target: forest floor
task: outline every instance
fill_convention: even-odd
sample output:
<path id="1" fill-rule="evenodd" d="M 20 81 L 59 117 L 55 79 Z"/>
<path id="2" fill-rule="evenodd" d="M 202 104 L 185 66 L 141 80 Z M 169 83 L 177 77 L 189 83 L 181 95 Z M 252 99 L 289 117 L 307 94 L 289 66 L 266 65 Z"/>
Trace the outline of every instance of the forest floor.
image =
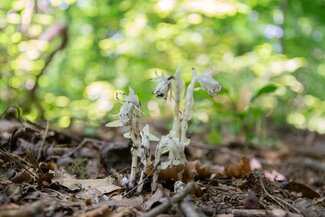
<path id="1" fill-rule="evenodd" d="M 157 191 L 151 192 L 150 187 L 151 178 L 149 173 L 145 179 L 143 191 L 137 194 L 137 188 L 125 188 L 121 184 L 130 171 L 131 160 L 130 147 L 127 140 L 121 137 L 122 129 L 113 130 L 106 128 L 99 128 L 96 138 L 89 138 L 78 135 L 75 130 L 63 130 L 59 132 L 51 129 L 47 124 L 41 125 L 28 122 L 21 122 L 14 119 L 0 119 L 0 217 L 17 216 L 21 217 L 38 216 L 84 216 L 91 217 L 108 216 L 112 217 L 131 216 L 217 216 L 222 217 L 245 216 L 287 216 L 291 217 L 306 216 L 325 216 L 325 137 L 314 133 L 291 130 L 281 135 L 281 145 L 276 148 L 263 145 L 244 145 L 232 142 L 222 145 L 207 145 L 199 135 L 192 135 L 191 143 L 185 151 L 189 162 L 184 166 L 176 167 L 161 174 Z M 174 186 L 176 178 L 183 181 Z"/>

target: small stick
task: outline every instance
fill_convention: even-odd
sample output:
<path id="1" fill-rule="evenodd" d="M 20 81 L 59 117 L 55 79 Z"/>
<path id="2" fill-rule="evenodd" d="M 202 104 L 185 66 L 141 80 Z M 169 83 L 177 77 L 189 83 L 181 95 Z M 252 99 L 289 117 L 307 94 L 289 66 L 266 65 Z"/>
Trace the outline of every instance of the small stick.
<path id="1" fill-rule="evenodd" d="M 296 217 L 303 217 L 303 215 L 285 211 L 286 210 L 278 209 L 269 210 L 255 209 L 222 209 L 217 212 L 220 214 L 233 214 L 233 216 L 238 217 L 268 217 L 272 216 L 276 217 L 277 216 Z"/>
<path id="2" fill-rule="evenodd" d="M 194 204 L 193 203 L 190 197 L 191 196 L 187 196 L 182 203 L 181 202 L 180 208 L 184 216 L 189 217 L 206 217 L 206 215 Z"/>
<path id="3" fill-rule="evenodd" d="M 272 200 L 276 202 L 283 208 L 286 208 L 281 206 L 283 206 L 282 202 L 283 203 L 295 211 L 299 214 L 301 213 L 300 210 L 295 207 L 287 202 L 277 197 L 272 195 L 269 193 L 268 192 L 265 187 L 262 180 L 261 176 L 259 176 L 259 177 L 261 184 L 262 187 L 267 196 L 271 198 Z"/>
<path id="4" fill-rule="evenodd" d="M 20 162 L 14 158 L 8 153 L 1 149 L 0 148 L 0 152 L 4 155 L 6 156 L 10 159 L 16 163 L 25 170 L 31 175 L 36 178 L 38 178 L 38 176 L 29 170 L 28 169 L 27 167 Z"/>
<path id="5" fill-rule="evenodd" d="M 192 182 L 188 182 L 190 183 L 187 183 L 183 190 L 172 197 L 168 200 L 164 202 L 160 205 L 141 215 L 141 217 L 153 217 L 157 216 L 162 213 L 168 210 L 172 205 L 176 203 L 180 203 L 193 189 L 194 183 Z"/>
<path id="6" fill-rule="evenodd" d="M 43 135 L 40 147 L 38 151 L 37 161 L 38 160 L 40 160 L 41 156 L 44 146 L 47 134 L 48 134 L 49 126 L 49 121 L 47 121 L 45 131 Z"/>

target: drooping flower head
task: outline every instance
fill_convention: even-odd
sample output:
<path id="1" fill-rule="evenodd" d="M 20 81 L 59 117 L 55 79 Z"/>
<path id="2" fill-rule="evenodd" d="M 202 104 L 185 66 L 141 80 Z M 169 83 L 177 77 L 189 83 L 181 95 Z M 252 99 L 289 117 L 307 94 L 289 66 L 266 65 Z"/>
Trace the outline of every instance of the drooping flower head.
<path id="1" fill-rule="evenodd" d="M 130 125 L 133 117 L 133 113 L 135 109 L 140 110 L 140 105 L 138 97 L 135 93 L 134 91 L 130 86 L 129 88 L 129 94 L 124 96 L 124 99 L 125 101 L 122 106 L 119 113 L 119 117 L 121 122 L 124 126 Z"/>
<path id="2" fill-rule="evenodd" d="M 199 76 L 198 77 L 197 79 L 201 86 L 208 94 L 212 96 L 216 96 L 222 89 L 222 85 L 212 77 L 210 73 L 207 70 L 206 72 Z"/>
<path id="3" fill-rule="evenodd" d="M 151 80 L 158 83 L 156 86 L 155 90 L 153 92 L 156 96 L 158 98 L 162 98 L 166 99 L 171 86 L 171 80 L 175 78 L 172 76 L 158 76 L 156 73 L 157 77 Z"/>
<path id="4" fill-rule="evenodd" d="M 107 124 L 106 126 L 110 127 L 114 127 L 127 126 L 131 124 L 132 119 L 134 115 L 134 111 L 136 110 L 140 111 L 141 110 L 139 101 L 138 97 L 135 93 L 133 89 L 130 86 L 129 88 L 129 94 L 121 93 L 119 94 L 123 95 L 123 100 L 120 100 L 121 103 L 122 101 L 122 106 L 120 109 L 118 116 L 119 116 L 119 120 L 113 121 Z"/>

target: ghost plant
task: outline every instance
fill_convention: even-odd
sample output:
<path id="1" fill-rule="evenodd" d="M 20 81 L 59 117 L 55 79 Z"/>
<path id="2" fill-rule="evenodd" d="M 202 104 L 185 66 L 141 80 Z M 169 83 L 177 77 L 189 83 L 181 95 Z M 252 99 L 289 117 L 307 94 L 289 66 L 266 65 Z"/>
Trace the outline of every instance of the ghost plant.
<path id="1" fill-rule="evenodd" d="M 129 132 L 125 134 L 125 137 L 130 138 L 132 142 L 132 147 L 131 151 L 132 157 L 132 161 L 130 179 L 129 183 L 131 187 L 133 187 L 136 175 L 136 171 L 138 163 L 138 150 L 141 145 L 139 125 L 139 121 L 141 109 L 138 97 L 135 93 L 133 89 L 129 86 L 129 94 L 121 93 L 117 94 L 117 99 L 123 104 L 118 115 L 119 119 L 115 121 L 110 122 L 105 126 L 110 127 L 114 127 L 129 126 L 130 130 Z M 122 100 L 119 99 L 119 94 L 123 96 Z"/>
<path id="2" fill-rule="evenodd" d="M 195 84 L 199 82 L 201 86 L 209 95 L 214 96 L 218 94 L 221 91 L 222 87 L 217 81 L 213 79 L 211 75 L 207 72 L 201 75 L 198 75 L 193 67 L 192 72 L 192 79 L 190 83 L 187 87 L 186 92 L 184 106 L 184 110 L 180 112 L 180 103 L 182 95 L 182 91 L 184 83 L 181 77 L 180 70 L 179 66 L 175 73 L 174 79 L 175 101 L 175 110 L 173 126 L 172 130 L 166 136 L 162 136 L 156 150 L 155 155 L 155 167 L 157 168 L 153 176 L 152 185 L 151 184 L 152 190 L 156 190 L 159 171 L 166 168 L 170 166 L 183 165 L 186 163 L 185 148 L 191 141 L 186 137 L 186 132 L 188 128 L 188 123 L 191 118 L 191 113 L 193 102 L 193 96 L 195 88 Z M 170 89 L 163 89 L 164 85 L 166 81 L 161 79 L 157 85 L 154 93 L 159 97 L 158 93 L 164 92 L 165 99 L 169 90 Z M 168 161 L 161 162 L 161 155 L 168 152 Z M 170 87 L 170 83 L 168 83 L 168 87 Z M 182 117 L 179 116 L 182 114 Z"/>
<path id="3" fill-rule="evenodd" d="M 129 126 L 129 132 L 125 133 L 124 137 L 132 139 L 132 147 L 131 151 L 132 157 L 131 173 L 130 175 L 129 186 L 134 187 L 136 176 L 138 169 L 138 159 L 140 159 L 140 163 L 141 172 L 138 184 L 138 192 L 142 192 L 144 176 L 151 162 L 151 157 L 149 145 L 151 141 L 159 141 L 155 153 L 154 168 L 156 169 L 152 179 L 151 189 L 156 190 L 158 177 L 160 170 L 179 165 L 183 165 L 186 163 L 185 148 L 191 141 L 186 137 L 186 133 L 191 116 L 195 86 L 197 82 L 201 85 L 201 89 L 205 90 L 209 95 L 214 96 L 221 92 L 222 87 L 217 81 L 213 79 L 209 72 L 206 72 L 201 75 L 197 75 L 195 69 L 192 69 L 192 79 L 190 83 L 187 87 L 184 102 L 183 110 L 179 109 L 183 96 L 184 82 L 181 77 L 179 65 L 174 76 L 158 76 L 152 80 L 158 84 L 153 92 L 158 98 L 167 99 L 169 92 L 175 92 L 172 95 L 175 102 L 173 126 L 168 134 L 162 136 L 160 140 L 149 133 L 149 127 L 147 124 L 140 132 L 139 123 L 141 109 L 138 97 L 130 86 L 129 89 L 129 94 L 121 93 L 117 94 L 117 99 L 123 104 L 118 115 L 120 119 L 110 122 L 105 126 L 112 127 Z M 161 162 L 161 155 L 168 152 L 168 161 Z M 123 95 L 123 99 L 119 99 L 119 95 Z"/>

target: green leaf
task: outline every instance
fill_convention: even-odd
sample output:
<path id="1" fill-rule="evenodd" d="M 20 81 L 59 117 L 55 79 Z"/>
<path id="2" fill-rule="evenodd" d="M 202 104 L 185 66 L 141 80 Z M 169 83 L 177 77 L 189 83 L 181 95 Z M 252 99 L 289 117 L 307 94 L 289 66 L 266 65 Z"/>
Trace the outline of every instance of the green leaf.
<path id="1" fill-rule="evenodd" d="M 276 91 L 278 87 L 277 85 L 273 84 L 269 84 L 265 86 L 258 90 L 253 96 L 250 101 L 251 102 L 255 101 L 257 98 L 265 94 L 272 93 Z"/>

